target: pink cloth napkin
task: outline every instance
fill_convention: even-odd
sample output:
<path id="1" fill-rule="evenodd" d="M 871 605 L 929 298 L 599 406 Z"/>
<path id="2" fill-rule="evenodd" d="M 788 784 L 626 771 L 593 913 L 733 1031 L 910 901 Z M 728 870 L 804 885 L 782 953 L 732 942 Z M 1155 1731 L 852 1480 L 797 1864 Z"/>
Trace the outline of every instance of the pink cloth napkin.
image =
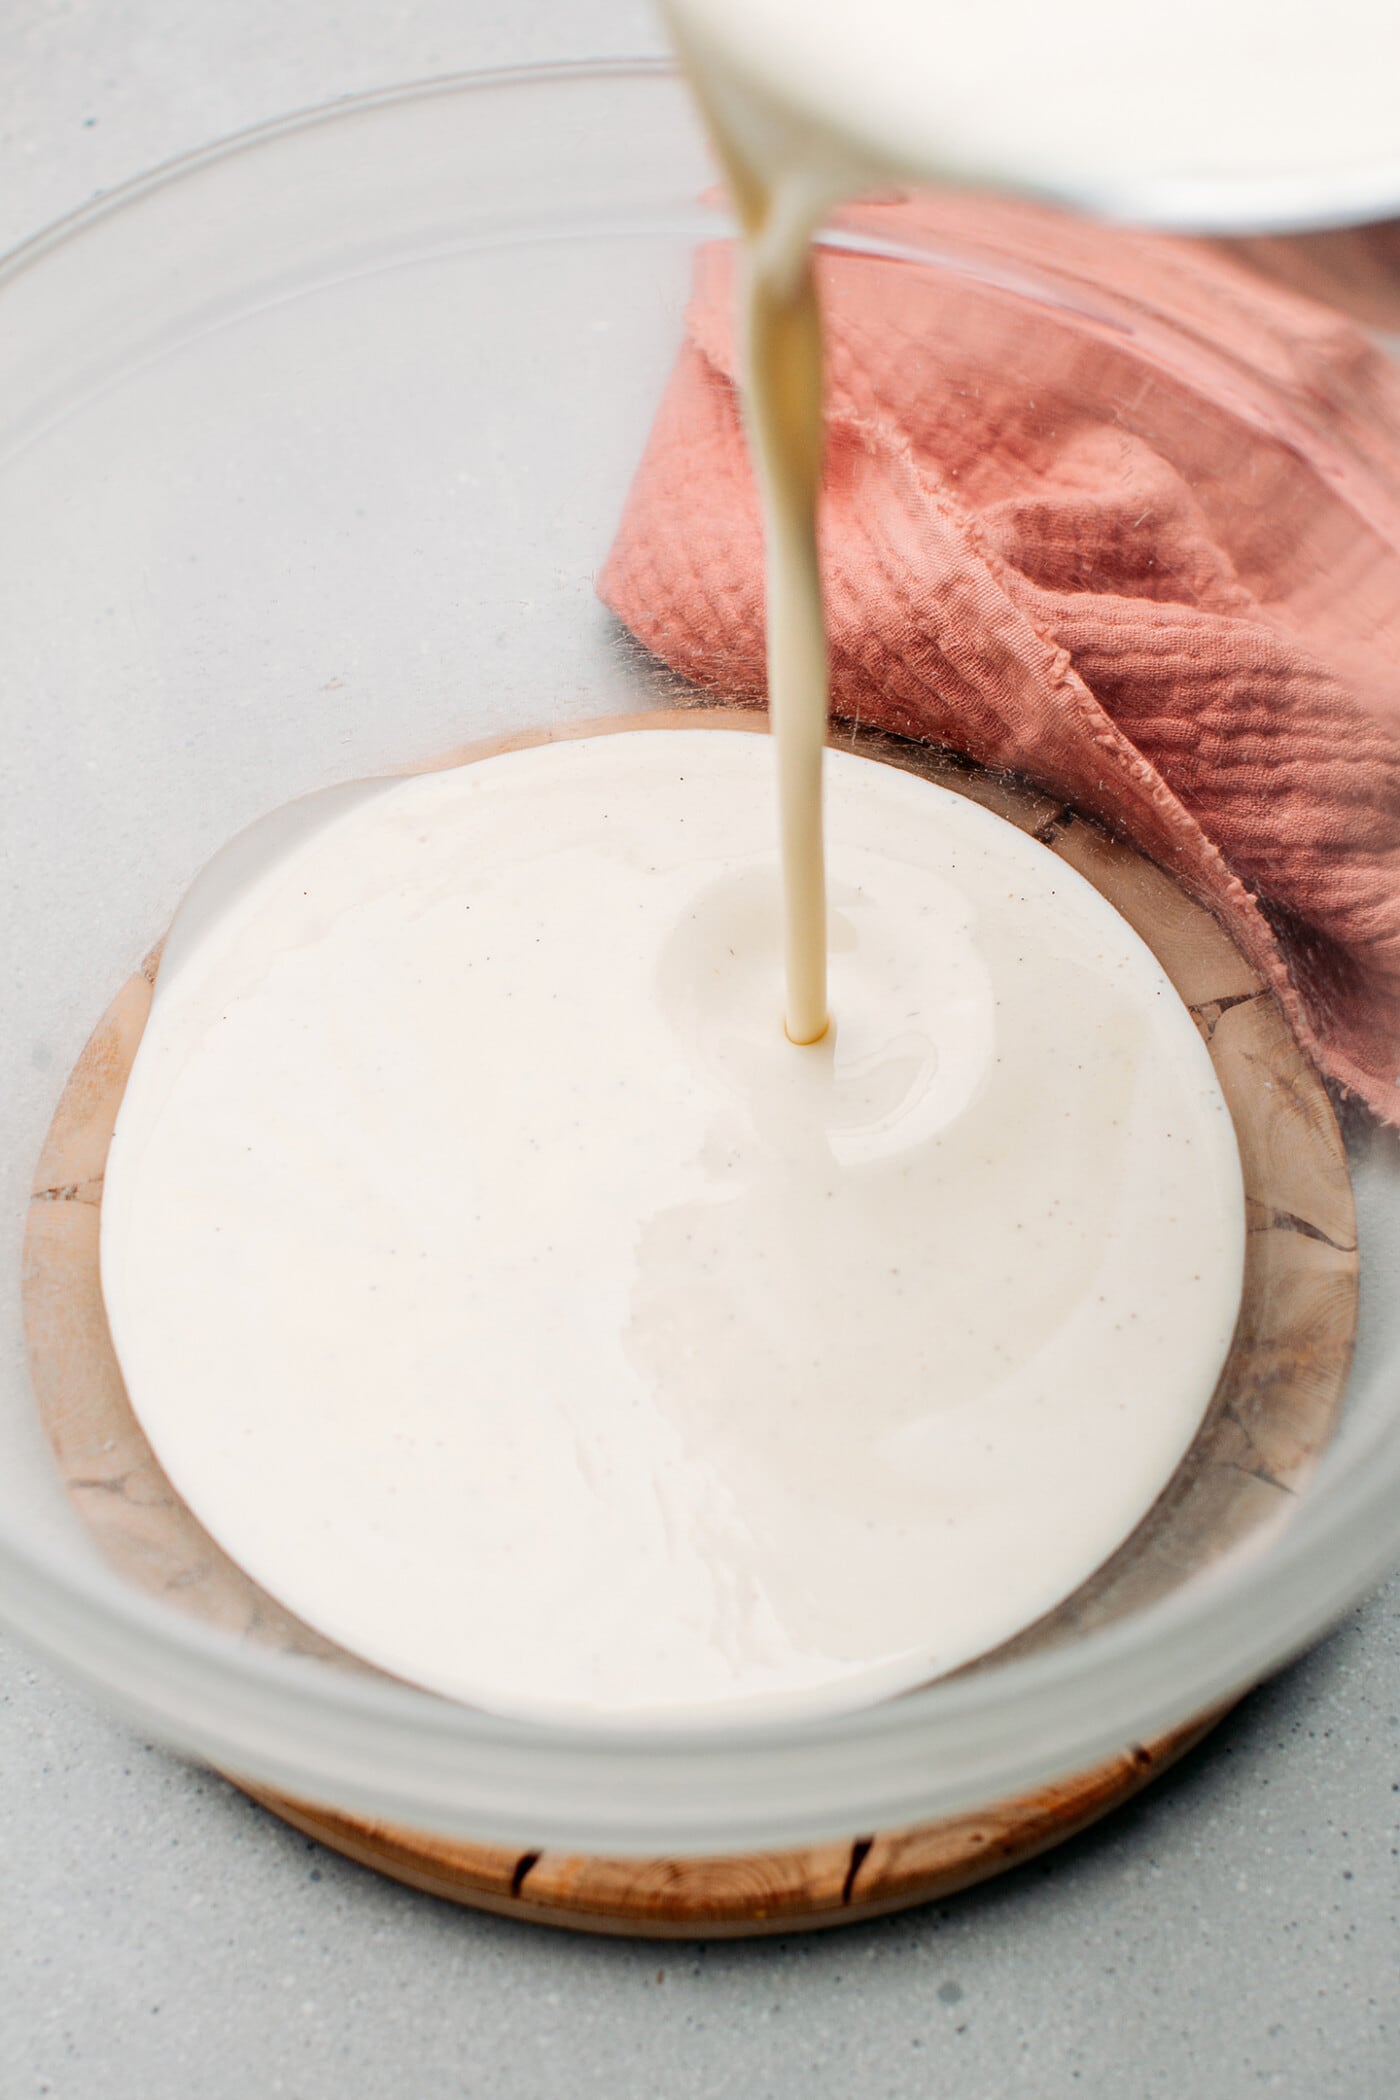
<path id="1" fill-rule="evenodd" d="M 844 222 L 866 236 L 964 258 L 972 274 L 951 275 L 851 252 L 823 252 L 816 267 L 828 332 L 828 440 L 821 533 L 831 640 L 833 709 L 841 716 L 953 746 L 988 765 L 1017 771 L 1128 835 L 1214 909 L 1284 998 L 1296 1028 L 1325 1071 L 1391 1122 L 1400 1114 L 1400 374 L 1354 325 L 1328 308 L 1263 282 L 1210 246 L 1083 225 L 1041 208 L 984 199 L 926 197 L 859 207 Z M 606 603 L 668 666 L 732 699 L 764 694 L 761 526 L 735 397 L 734 249 L 720 241 L 700 249 L 685 340 L 598 587 Z M 1019 279 L 1044 289 L 1034 309 L 1012 288 Z"/>

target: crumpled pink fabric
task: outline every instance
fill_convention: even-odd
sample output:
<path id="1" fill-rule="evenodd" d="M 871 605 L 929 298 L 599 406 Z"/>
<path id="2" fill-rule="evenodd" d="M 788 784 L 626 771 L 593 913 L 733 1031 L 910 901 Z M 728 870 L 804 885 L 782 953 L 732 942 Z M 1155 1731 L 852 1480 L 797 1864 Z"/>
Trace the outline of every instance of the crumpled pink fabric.
<path id="1" fill-rule="evenodd" d="M 1210 245 L 1094 227 L 1030 205 L 949 195 L 866 205 L 844 216 L 859 235 L 963 258 L 971 274 L 952 276 L 861 253 L 824 251 L 816 265 L 827 330 L 828 441 L 821 528 L 835 711 L 1020 773 L 1127 834 L 1215 910 L 1284 999 L 1296 1028 L 1324 1070 L 1391 1122 L 1400 1109 L 1400 374 L 1354 325 L 1329 308 L 1262 282 Z M 762 550 L 757 503 L 735 398 L 734 248 L 720 241 L 699 250 L 686 336 L 598 588 L 607 605 L 674 671 L 732 698 L 758 700 L 764 691 Z M 1029 309 L 1016 283 L 1039 284 L 1043 303 Z"/>

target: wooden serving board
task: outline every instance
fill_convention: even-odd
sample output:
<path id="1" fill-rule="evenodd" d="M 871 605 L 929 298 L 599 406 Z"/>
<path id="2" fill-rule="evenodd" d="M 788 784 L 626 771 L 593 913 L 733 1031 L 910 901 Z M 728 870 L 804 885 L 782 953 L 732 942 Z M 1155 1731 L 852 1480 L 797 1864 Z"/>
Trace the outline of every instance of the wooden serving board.
<path id="1" fill-rule="evenodd" d="M 1072 1639 L 1162 1596 L 1222 1557 L 1267 1542 L 1333 1433 L 1355 1333 L 1358 1275 L 1354 1208 L 1345 1152 L 1327 1091 L 1290 1031 L 1278 1002 L 1215 919 L 1139 853 L 1051 799 L 926 747 L 865 734 L 855 748 L 928 777 L 994 810 L 1092 881 L 1153 948 L 1202 1033 L 1236 1124 L 1249 1218 L 1243 1300 L 1231 1352 L 1199 1435 L 1173 1480 L 1130 1540 L 1072 1599 L 972 1669 Z M 443 1897 L 575 1928 L 678 1938 L 786 1931 L 869 1916 L 948 1893 L 1041 1852 L 1123 1801 L 1207 1731 L 1216 1715 L 1200 1717 L 1049 1789 L 916 1830 L 856 1833 L 842 1843 L 731 1858 L 625 1860 L 461 1843 L 360 1819 L 240 1784 L 279 1815 L 353 1858 Z M 131 1412 L 107 1328 L 98 1275 L 98 1229 L 106 1153 L 158 969 L 158 953 L 123 987 L 94 1032 L 65 1088 L 40 1160 L 29 1210 L 23 1286 L 30 1368 L 38 1407 L 68 1491 L 106 1558 L 127 1581 L 246 1640 L 367 1670 L 263 1594 L 219 1548 L 174 1493 Z M 689 708 L 568 728 L 568 736 L 657 727 L 764 729 L 764 717 L 731 710 Z M 534 735 L 453 754 L 454 764 L 548 738 Z"/>

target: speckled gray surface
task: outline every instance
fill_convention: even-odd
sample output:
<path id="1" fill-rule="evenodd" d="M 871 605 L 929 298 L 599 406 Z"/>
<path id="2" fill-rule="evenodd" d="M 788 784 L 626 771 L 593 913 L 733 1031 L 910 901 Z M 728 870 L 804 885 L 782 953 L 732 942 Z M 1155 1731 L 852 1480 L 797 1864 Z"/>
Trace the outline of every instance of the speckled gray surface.
<path id="1" fill-rule="evenodd" d="M 1055 1856 L 961 1899 L 872 1926 L 752 1945 L 646 1946 L 594 1941 L 460 1913 L 377 1880 L 279 1827 L 221 1783 L 153 1751 L 14 1653 L 6 1656 L 0 1703 L 0 1919 L 6 1976 L 0 2011 L 0 2090 L 7 2100 L 259 2100 L 419 2100 L 419 2096 L 667 2095 L 667 2100 L 1036 2095 L 1038 2100 L 1231 2100 L 1263 2090 L 1307 2100 L 1391 2100 L 1400 2084 L 1400 1747 L 1400 1585 L 1304 1663 L 1254 1698 L 1165 1784 Z"/>
<path id="2" fill-rule="evenodd" d="M 868 1928 L 748 1946 L 650 1948 L 580 1940 L 460 1913 L 380 1882 L 279 1827 L 222 1783 L 148 1746 L 12 1647 L 0 1647 L 0 2100 L 262 2100 L 418 2100 L 418 2095 L 795 2097 L 1098 2095 L 1107 2100 L 1230 2100 L 1262 2090 L 1310 2100 L 1390 2100 L 1400 2089 L 1400 1580 L 1311 1657 L 1254 1697 L 1170 1779 L 1128 1810 L 1044 1862 L 956 1901 Z M 238 8 L 165 0 L 11 0 L 0 14 L 0 246 L 147 166 L 246 123 L 373 84 L 475 65 L 658 48 L 660 39 L 644 0 L 419 0 L 247 0 Z"/>

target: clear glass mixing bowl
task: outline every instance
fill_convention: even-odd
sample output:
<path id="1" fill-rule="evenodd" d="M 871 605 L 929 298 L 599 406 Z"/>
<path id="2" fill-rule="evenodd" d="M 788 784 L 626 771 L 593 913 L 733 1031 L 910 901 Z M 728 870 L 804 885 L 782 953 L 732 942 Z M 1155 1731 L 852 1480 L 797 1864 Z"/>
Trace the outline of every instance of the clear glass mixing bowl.
<path id="1" fill-rule="evenodd" d="M 35 1415 L 20 1336 L 20 1248 L 29 1177 L 58 1091 L 98 1013 L 165 924 L 199 865 L 238 828 L 289 798 L 529 724 L 653 707 L 666 682 L 605 614 L 593 587 L 678 340 L 694 242 L 719 223 L 702 199 L 713 175 L 684 91 L 666 68 L 638 64 L 446 80 L 351 102 L 234 139 L 103 199 L 23 249 L 0 268 L 0 619 L 6 747 L 3 836 L 10 960 L 2 1121 L 0 1612 L 24 1638 L 175 1745 L 303 1798 L 452 1834 L 616 1853 L 738 1850 L 905 1825 L 1013 1794 L 1213 1706 L 1313 1639 L 1377 1577 L 1400 1545 L 1400 1334 L 1390 1288 L 1400 1204 L 1396 1144 L 1362 1123 L 1352 1137 L 1364 1256 L 1362 1329 L 1344 1424 L 1295 1517 L 1270 1545 L 1081 1642 L 943 1682 L 893 1704 L 824 1723 L 684 1735 L 576 1734 L 506 1723 L 402 1687 L 237 1641 L 122 1583 L 101 1560 L 65 1500 Z"/>

